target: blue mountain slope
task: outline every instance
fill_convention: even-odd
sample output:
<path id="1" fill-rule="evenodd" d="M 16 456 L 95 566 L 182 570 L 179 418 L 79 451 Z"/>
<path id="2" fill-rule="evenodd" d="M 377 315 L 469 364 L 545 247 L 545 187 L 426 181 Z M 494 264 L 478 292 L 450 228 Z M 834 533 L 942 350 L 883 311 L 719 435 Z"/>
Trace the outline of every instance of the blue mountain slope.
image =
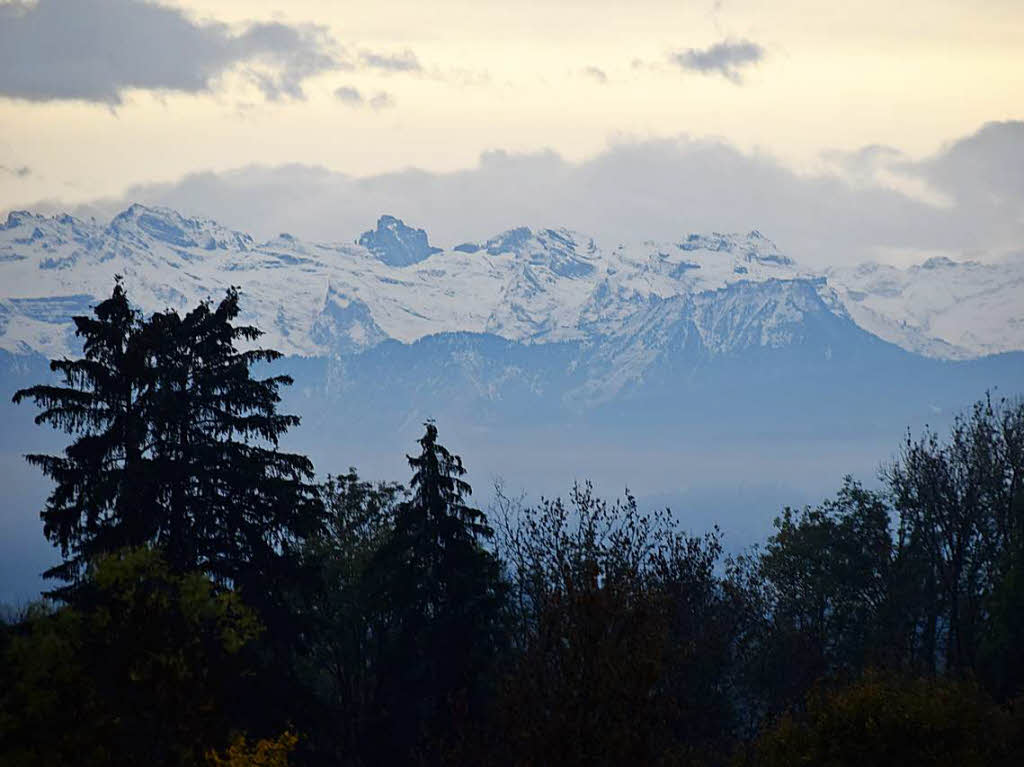
<path id="1" fill-rule="evenodd" d="M 930 415 L 962 407 L 991 388 L 1014 395 L 1024 390 L 1024 354 L 1015 353 L 961 362 L 940 361 L 911 354 L 862 330 L 847 317 L 834 312 L 806 285 L 779 285 L 775 296 L 753 312 L 744 331 L 707 332 L 715 320 L 709 307 L 673 298 L 654 308 L 648 321 L 630 325 L 619 336 L 593 341 L 526 345 L 486 334 L 458 333 L 429 336 L 409 345 L 390 340 L 362 353 L 319 363 L 287 363 L 301 368 L 316 367 L 295 403 L 298 410 L 311 409 L 321 418 L 373 435 L 428 417 L 516 428 L 556 424 L 588 424 L 608 429 L 646 427 L 666 429 L 684 426 L 710 432 L 727 428 L 739 439 L 745 427 L 762 434 L 849 435 L 901 429 Z"/>

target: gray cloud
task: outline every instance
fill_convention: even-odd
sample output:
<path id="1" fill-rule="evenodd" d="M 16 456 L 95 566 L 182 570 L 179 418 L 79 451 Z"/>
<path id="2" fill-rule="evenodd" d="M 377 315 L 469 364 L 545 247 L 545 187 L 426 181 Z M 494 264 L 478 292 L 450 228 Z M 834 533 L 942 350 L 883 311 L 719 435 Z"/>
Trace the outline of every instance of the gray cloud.
<path id="1" fill-rule="evenodd" d="M 911 172 L 917 172 L 934 185 L 946 190 L 962 205 L 1007 207 L 1024 213 L 1024 121 L 989 122 L 976 133 L 951 143 L 935 157 L 916 165 L 910 164 L 899 166 Z"/>
<path id="2" fill-rule="evenodd" d="M 717 73 L 734 83 L 739 84 L 742 80 L 740 69 L 759 63 L 764 58 L 765 52 L 763 46 L 748 40 L 724 40 L 704 49 L 692 48 L 674 53 L 669 58 L 681 68 L 704 73 Z"/>
<path id="3" fill-rule="evenodd" d="M 173 207 L 189 214 L 209 216 L 263 238 L 285 230 L 310 239 L 351 241 L 385 212 L 422 223 L 440 245 L 482 240 L 512 226 L 567 226 L 593 235 L 605 246 L 642 239 L 675 240 L 691 232 L 761 230 L 798 261 L 814 265 L 907 258 L 911 254 L 987 257 L 1019 249 L 1024 241 L 1024 194 L 1010 194 L 1024 185 L 1024 122 L 989 125 L 919 162 L 893 155 L 893 171 L 934 187 L 954 203 L 940 207 L 886 186 L 851 181 L 840 171 L 815 176 L 795 173 L 768 155 L 744 152 L 722 142 L 685 138 L 621 143 L 582 163 L 570 163 L 552 151 L 529 154 L 486 152 L 475 168 L 446 174 L 414 170 L 357 178 L 312 166 L 249 167 L 226 173 L 198 173 L 173 183 L 133 187 L 122 197 L 71 210 L 74 214 L 108 217 L 134 201 Z M 56 213 L 66 206 L 24 206 Z"/>
<path id="4" fill-rule="evenodd" d="M 421 72 L 423 68 L 414 52 L 408 49 L 399 53 L 389 54 L 365 51 L 360 54 L 360 61 L 364 67 L 390 72 Z"/>
<path id="5" fill-rule="evenodd" d="M 608 77 L 605 71 L 598 67 L 594 66 L 588 66 L 583 69 L 583 74 L 588 77 L 589 77 L 602 84 L 606 84 L 608 81 Z"/>
<path id="6" fill-rule="evenodd" d="M 372 109 L 379 110 L 395 106 L 394 98 L 388 93 L 383 91 L 379 91 L 369 99 L 368 104 Z"/>
<path id="7" fill-rule="evenodd" d="M 349 86 L 341 86 L 334 90 L 335 97 L 340 101 L 346 104 L 354 106 L 361 106 L 364 102 L 364 98 L 362 94 L 357 88 Z"/>
<path id="8" fill-rule="evenodd" d="M 17 0 L 0 4 L 0 96 L 38 101 L 77 99 L 115 105 L 121 103 L 123 91 L 133 88 L 190 92 L 210 91 L 219 75 L 240 66 L 269 99 L 302 98 L 302 82 L 310 76 L 345 65 L 326 29 L 313 25 L 290 25 L 278 22 L 253 23 L 239 30 L 219 22 L 196 22 L 174 7 L 135 0 L 38 0 L 32 3 Z"/>
<path id="9" fill-rule="evenodd" d="M 341 86 L 334 91 L 335 97 L 344 104 L 354 107 L 358 107 L 369 106 L 371 109 L 378 110 L 394 106 L 395 102 L 392 96 L 388 93 L 380 90 L 368 98 L 357 88 L 350 86 Z"/>
<path id="10" fill-rule="evenodd" d="M 31 169 L 27 166 L 12 167 L 0 165 L 0 173 L 11 175 L 20 178 L 28 177 L 31 173 Z"/>

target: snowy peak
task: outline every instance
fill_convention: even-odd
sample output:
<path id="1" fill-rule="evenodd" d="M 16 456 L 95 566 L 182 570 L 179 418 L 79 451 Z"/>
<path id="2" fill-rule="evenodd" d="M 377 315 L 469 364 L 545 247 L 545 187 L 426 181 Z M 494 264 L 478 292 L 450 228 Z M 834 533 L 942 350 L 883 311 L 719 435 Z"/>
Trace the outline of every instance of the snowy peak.
<path id="1" fill-rule="evenodd" d="M 70 242 L 85 243 L 94 233 L 89 225 L 67 214 L 49 218 L 24 211 L 15 211 L 8 214 L 6 222 L 0 226 L 0 231 L 5 235 L 1 239 L 14 245 L 29 246 L 36 245 L 45 250 Z"/>
<path id="2" fill-rule="evenodd" d="M 940 255 L 906 268 L 874 263 L 827 270 L 826 275 L 853 319 L 867 330 L 906 349 L 929 356 L 957 359 L 1024 349 L 1024 259 L 1011 257 L 1001 262 L 984 264 L 976 261 L 956 261 Z"/>
<path id="3" fill-rule="evenodd" d="M 386 214 L 354 244 L 314 243 L 286 233 L 263 244 L 204 218 L 189 218 L 169 209 L 133 205 L 105 225 L 66 216 L 45 217 L 26 212 L 12 212 L 0 229 L 0 349 L 57 356 L 76 351 L 71 315 L 83 313 L 109 293 L 114 275 L 121 273 L 141 310 L 185 309 L 234 285 L 242 286 L 244 320 L 266 331 L 265 343 L 288 354 L 307 356 L 355 354 L 390 338 L 407 344 L 436 333 L 491 333 L 511 341 L 538 344 L 576 340 L 600 346 L 629 333 L 657 338 L 675 307 L 687 307 L 687 333 L 709 352 L 802 343 L 801 326 L 822 314 L 805 302 L 812 294 L 828 314 L 917 353 L 944 358 L 961 358 L 1024 348 L 1024 257 L 994 265 L 935 258 L 905 269 L 876 264 L 820 272 L 799 266 L 760 232 L 691 234 L 673 242 L 640 241 L 604 248 L 586 235 L 566 229 L 520 227 L 446 250 L 431 246 L 426 233 Z"/>
<path id="4" fill-rule="evenodd" d="M 487 241 L 484 247 L 489 255 L 495 256 L 504 253 L 511 253 L 518 254 L 527 247 L 533 235 L 532 231 L 526 227 L 518 227 L 501 233 Z"/>
<path id="5" fill-rule="evenodd" d="M 833 322 L 835 318 L 847 319 L 845 312 L 836 312 L 825 297 L 830 293 L 823 278 L 811 280 L 770 280 L 763 283 L 741 282 L 720 291 L 698 295 L 695 300 L 695 322 L 704 346 L 714 353 L 730 354 L 751 347 L 777 348 L 794 345 L 802 345 L 820 339 L 820 324 Z"/>
<path id="6" fill-rule="evenodd" d="M 136 203 L 114 217 L 106 229 L 104 234 L 115 239 L 132 239 L 143 244 L 148 239 L 179 248 L 199 248 L 207 251 L 232 249 L 244 252 L 252 246 L 254 240 L 248 235 L 229 230 L 208 219 L 186 218 L 171 209 L 145 206 Z"/>
<path id="7" fill-rule="evenodd" d="M 357 243 L 373 253 L 384 263 L 390 266 L 403 267 L 417 263 L 442 250 L 429 245 L 427 234 L 424 229 L 416 229 L 405 225 L 403 221 L 389 215 L 382 215 L 377 222 L 376 229 L 365 232 L 358 238 Z"/>
<path id="8" fill-rule="evenodd" d="M 489 239 L 483 244 L 467 242 L 454 246 L 453 251 L 470 254 L 484 251 L 488 256 L 512 255 L 518 262 L 545 267 L 558 276 L 569 277 L 580 277 L 592 274 L 600 258 L 597 247 L 593 240 L 567 229 L 542 229 L 536 232 L 527 227 L 518 227 L 503 232 Z"/>
<path id="9" fill-rule="evenodd" d="M 593 240 L 567 230 L 544 229 L 526 240 L 517 252 L 526 255 L 532 265 L 543 265 L 557 276 L 572 279 L 589 277 L 593 275 L 600 260 L 599 252 Z"/>
<path id="10" fill-rule="evenodd" d="M 685 252 L 700 251 L 715 253 L 725 253 L 741 261 L 765 264 L 776 264 L 784 266 L 794 266 L 794 262 L 779 251 L 775 244 L 766 238 L 756 229 L 745 235 L 713 233 L 709 235 L 691 234 L 676 246 Z"/>
<path id="11" fill-rule="evenodd" d="M 588 361 L 595 373 L 570 396 L 579 404 L 592 405 L 610 401 L 627 388 L 657 379 L 670 387 L 702 364 L 716 358 L 738 357 L 761 350 L 799 349 L 807 359 L 831 360 L 834 354 L 843 354 L 866 338 L 878 341 L 858 328 L 842 311 L 834 311 L 834 296 L 823 279 L 772 279 L 761 282 L 739 281 L 717 290 L 660 299 L 652 297 L 637 304 L 637 310 L 622 320 L 612 334 L 603 338 Z"/>
<path id="12" fill-rule="evenodd" d="M 387 335 L 383 332 L 374 320 L 370 308 L 363 301 L 353 298 L 329 284 L 321 309 L 311 328 L 311 337 L 314 342 L 329 350 L 333 357 L 356 353 L 372 347 L 387 339 Z"/>

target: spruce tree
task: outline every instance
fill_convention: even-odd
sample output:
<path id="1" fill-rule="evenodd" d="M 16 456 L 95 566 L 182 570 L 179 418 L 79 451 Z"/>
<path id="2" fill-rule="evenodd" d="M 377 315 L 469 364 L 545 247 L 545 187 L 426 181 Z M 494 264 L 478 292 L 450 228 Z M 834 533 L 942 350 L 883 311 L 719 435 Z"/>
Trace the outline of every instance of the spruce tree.
<path id="1" fill-rule="evenodd" d="M 154 315 L 144 330 L 155 382 L 146 401 L 152 434 L 152 463 L 157 482 L 156 504 L 161 519 L 156 538 L 174 568 L 182 570 L 201 569 L 221 581 L 239 584 L 241 579 L 273 577 L 281 553 L 319 528 L 323 510 L 312 484 L 313 466 L 305 456 L 279 451 L 280 436 L 300 422 L 297 416 L 277 413 L 280 387 L 293 383 L 289 375 L 255 379 L 251 367 L 280 359 L 280 352 L 257 348 L 240 351 L 235 344 L 253 344 L 263 333 L 254 327 L 233 324 L 239 313 L 239 294 L 233 287 L 215 308 L 205 301 L 181 318 L 174 310 Z"/>
<path id="2" fill-rule="evenodd" d="M 152 536 L 151 520 L 145 517 L 139 496 L 147 468 L 144 454 L 145 422 L 141 399 L 149 380 L 139 339 L 141 321 L 137 311 L 131 307 L 119 276 L 110 297 L 94 307 L 94 317 L 75 316 L 76 335 L 83 339 L 83 358 L 51 360 L 51 370 L 60 375 L 61 385 L 39 385 L 18 391 L 13 398 L 15 404 L 30 398 L 42 411 L 34 421 L 62 430 L 75 437 L 62 456 L 34 454 L 25 457 L 56 483 L 41 513 L 45 536 L 61 549 L 64 561 L 43 574 L 73 584 L 82 574 L 86 565 L 100 553 L 142 543 Z M 51 596 L 67 596 L 72 589 L 66 586 L 50 592 Z"/>
<path id="3" fill-rule="evenodd" d="M 95 317 L 75 317 L 78 335 L 83 337 L 83 359 L 52 361 L 51 368 L 63 376 L 63 386 L 40 385 L 15 393 L 14 402 L 31 399 L 44 410 L 35 420 L 62 429 L 76 438 L 62 456 L 28 455 L 56 484 L 42 513 L 45 536 L 60 547 L 65 561 L 45 574 L 68 583 L 51 594 L 68 598 L 90 561 L 126 546 L 149 544 L 159 547 L 174 571 L 203 570 L 221 584 L 265 583 L 279 574 L 294 543 L 319 528 L 323 510 L 312 482 L 313 468 L 307 457 L 279 451 L 279 438 L 300 419 L 277 413 L 280 387 L 293 383 L 288 376 L 254 378 L 251 367 L 279 359 L 279 352 L 256 348 L 239 350 L 238 345 L 252 346 L 261 334 L 257 328 L 233 324 L 239 313 L 239 293 L 233 287 L 216 307 L 205 301 L 183 317 L 169 310 L 142 321 L 118 279 L 111 297 L 94 308 Z"/>
<path id="4" fill-rule="evenodd" d="M 427 421 L 419 456 L 406 456 L 414 473 L 410 483 L 412 497 L 398 508 L 393 536 L 378 554 L 374 567 L 380 590 L 378 601 L 384 608 L 384 662 L 381 669 L 382 705 L 387 714 L 382 735 L 391 759 L 406 759 L 414 749 L 424 758 L 424 733 L 435 746 L 460 719 L 474 716 L 490 666 L 502 641 L 502 604 L 504 593 L 498 560 L 482 544 L 494 535 L 482 511 L 467 505 L 466 498 L 472 493 L 461 458 L 438 443 L 436 424 Z"/>

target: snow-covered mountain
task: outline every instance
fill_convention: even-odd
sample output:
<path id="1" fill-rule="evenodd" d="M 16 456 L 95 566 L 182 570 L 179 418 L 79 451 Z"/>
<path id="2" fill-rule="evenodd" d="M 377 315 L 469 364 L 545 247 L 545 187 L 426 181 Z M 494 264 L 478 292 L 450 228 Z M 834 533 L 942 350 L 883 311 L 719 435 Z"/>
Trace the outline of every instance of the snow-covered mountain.
<path id="1" fill-rule="evenodd" d="M 231 284 L 242 287 L 244 317 L 265 331 L 264 343 L 293 356 L 333 356 L 357 354 L 391 338 L 407 344 L 435 333 L 486 333 L 527 344 L 578 342 L 594 345 L 596 355 L 606 357 L 615 378 L 639 377 L 665 337 L 684 326 L 708 353 L 724 354 L 745 346 L 784 346 L 800 336 L 803 316 L 823 309 L 905 349 L 931 358 L 962 359 L 1024 348 L 1024 257 L 992 265 L 933 259 L 905 270 L 876 264 L 818 272 L 798 266 L 761 233 L 689 235 L 674 243 L 641 242 L 604 248 L 585 235 L 567 230 L 517 228 L 482 242 L 465 242 L 445 251 L 430 245 L 427 234 L 387 215 L 354 243 L 310 243 L 285 233 L 263 244 L 209 220 L 184 217 L 173 211 L 133 205 L 106 224 L 12 212 L 0 230 L 0 349 L 17 354 L 35 352 L 52 357 L 76 351 L 71 319 L 110 292 L 115 273 L 124 276 L 130 295 L 146 312 L 171 307 L 186 310 L 203 298 L 216 298 Z"/>
<path id="2" fill-rule="evenodd" d="M 932 357 L 960 359 L 1024 349 L 1024 255 L 1023 251 L 1000 263 L 984 264 L 974 261 L 956 261 L 943 257 L 935 257 L 905 269 L 874 263 L 866 263 L 855 267 L 827 270 L 826 275 L 851 317 L 863 328 L 906 349 Z"/>

